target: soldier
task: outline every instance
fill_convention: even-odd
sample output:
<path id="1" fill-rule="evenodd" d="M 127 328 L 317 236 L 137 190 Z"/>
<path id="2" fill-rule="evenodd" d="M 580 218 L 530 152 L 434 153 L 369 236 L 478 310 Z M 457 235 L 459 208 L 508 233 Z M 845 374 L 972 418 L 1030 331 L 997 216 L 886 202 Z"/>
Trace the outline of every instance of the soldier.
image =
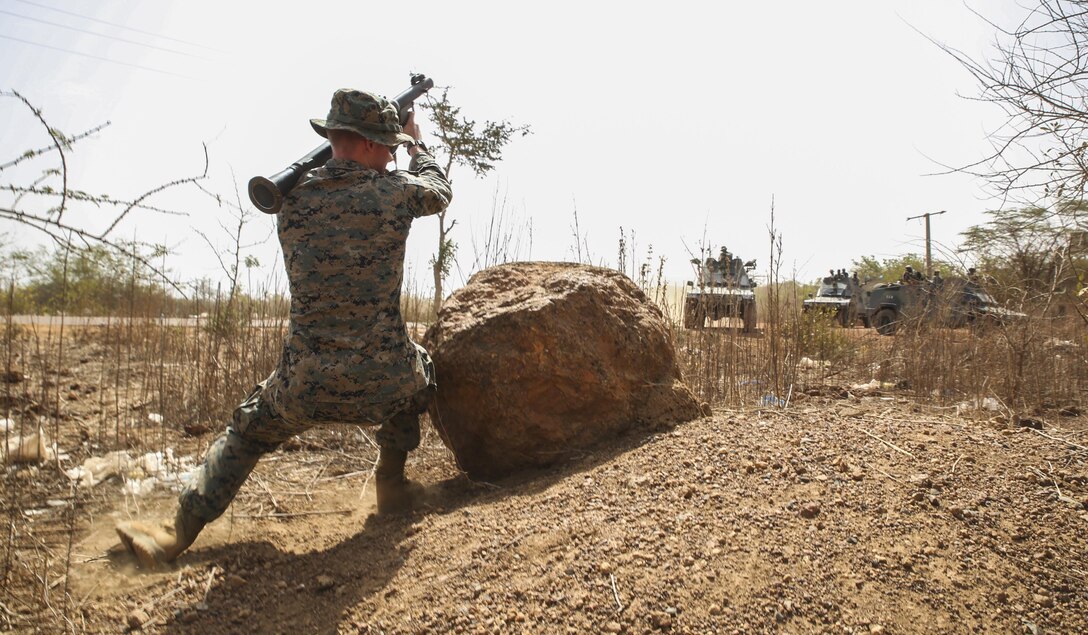
<path id="1" fill-rule="evenodd" d="M 310 120 L 315 132 L 329 140 L 334 155 L 324 166 L 308 173 L 288 195 L 278 216 L 278 232 L 291 292 L 290 324 L 278 368 L 239 405 L 224 433 L 211 444 L 197 478 L 181 492 L 174 528 L 136 522 L 121 523 L 116 529 L 124 545 L 149 569 L 173 560 L 192 544 L 201 529 L 224 512 L 262 455 L 316 424 L 331 423 L 378 425 L 379 460 L 374 473 L 379 514 L 408 509 L 418 486 L 404 478 L 406 454 L 419 445 L 419 417 L 434 396 L 434 376 L 428 353 L 410 340 L 400 309 L 405 244 L 413 219 L 445 210 L 453 195 L 448 180 L 419 139 L 419 128 L 411 117 L 402 131 L 395 105 L 379 95 L 341 88 L 334 95 L 327 120 Z M 411 160 L 408 171 L 385 171 L 398 145 L 406 143 Z"/>
<path id="2" fill-rule="evenodd" d="M 905 270 L 901 278 L 901 282 L 908 284 L 911 284 L 916 281 L 916 278 L 913 267 L 910 265 L 906 265 Z"/>

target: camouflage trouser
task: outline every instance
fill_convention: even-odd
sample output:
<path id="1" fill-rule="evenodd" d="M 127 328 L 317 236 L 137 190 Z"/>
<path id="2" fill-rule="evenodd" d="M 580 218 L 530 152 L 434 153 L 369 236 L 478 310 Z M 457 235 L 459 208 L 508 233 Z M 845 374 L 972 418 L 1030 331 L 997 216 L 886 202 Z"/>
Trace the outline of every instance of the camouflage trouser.
<path id="1" fill-rule="evenodd" d="M 304 421 L 288 421 L 279 414 L 270 400 L 262 396 L 269 379 L 261 382 L 233 414 L 233 421 L 211 445 L 197 476 L 180 494 L 179 503 L 184 510 L 208 522 L 218 518 L 228 507 L 261 456 L 277 448 L 282 442 L 314 426 L 329 423 L 358 423 L 364 425 L 380 425 L 375 435 L 379 446 L 408 452 L 417 448 L 420 440 L 419 415 L 426 410 L 434 394 L 433 378 L 431 385 L 414 395 L 387 403 L 367 405 L 361 408 L 354 404 L 326 404 L 315 409 L 312 419 Z"/>

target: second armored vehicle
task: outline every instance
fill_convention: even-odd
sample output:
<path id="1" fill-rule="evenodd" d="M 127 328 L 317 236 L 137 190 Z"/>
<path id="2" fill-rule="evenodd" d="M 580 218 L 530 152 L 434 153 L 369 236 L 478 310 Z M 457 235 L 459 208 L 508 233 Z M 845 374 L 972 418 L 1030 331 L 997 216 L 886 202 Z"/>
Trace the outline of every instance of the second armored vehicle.
<path id="1" fill-rule="evenodd" d="M 834 317 L 837 323 L 846 328 L 852 327 L 857 320 L 859 313 L 860 285 L 856 273 L 852 276 L 848 275 L 845 270 L 831 271 L 830 275 L 822 279 L 820 287 L 816 293 L 803 301 L 802 308 L 804 312 L 818 312 L 828 314 Z"/>

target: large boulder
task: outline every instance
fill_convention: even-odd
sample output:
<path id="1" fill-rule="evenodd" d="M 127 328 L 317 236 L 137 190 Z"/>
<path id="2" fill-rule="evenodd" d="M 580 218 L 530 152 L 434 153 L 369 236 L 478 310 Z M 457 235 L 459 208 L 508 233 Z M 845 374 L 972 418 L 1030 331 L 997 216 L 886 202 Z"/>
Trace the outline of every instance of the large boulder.
<path id="1" fill-rule="evenodd" d="M 502 265 L 479 272 L 445 302 L 436 321 L 425 337 L 435 364 L 438 386 L 436 428 L 465 471 L 477 478 L 495 478 L 526 468 L 552 464 L 634 427 L 658 427 L 698 418 L 704 411 L 690 390 L 683 384 L 663 315 L 627 277 L 613 270 L 569 263 L 528 262 Z"/>

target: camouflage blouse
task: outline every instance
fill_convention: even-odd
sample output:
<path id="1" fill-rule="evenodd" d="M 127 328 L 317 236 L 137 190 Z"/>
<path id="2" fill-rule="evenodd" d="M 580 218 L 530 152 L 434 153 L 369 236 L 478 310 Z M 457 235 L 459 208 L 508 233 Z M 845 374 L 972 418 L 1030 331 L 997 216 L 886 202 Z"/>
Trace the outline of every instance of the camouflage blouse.
<path id="1" fill-rule="evenodd" d="M 287 419 L 308 418 L 324 404 L 357 403 L 363 411 L 367 405 L 402 399 L 427 386 L 420 358 L 409 337 L 400 307 L 406 241 L 413 219 L 445 210 L 452 197 L 451 186 L 431 156 L 420 151 L 407 169 L 382 174 L 349 160 L 332 159 L 323 167 L 309 172 L 291 192 L 278 216 L 278 232 L 291 292 L 290 322 L 282 357 L 268 389 L 277 410 Z"/>

